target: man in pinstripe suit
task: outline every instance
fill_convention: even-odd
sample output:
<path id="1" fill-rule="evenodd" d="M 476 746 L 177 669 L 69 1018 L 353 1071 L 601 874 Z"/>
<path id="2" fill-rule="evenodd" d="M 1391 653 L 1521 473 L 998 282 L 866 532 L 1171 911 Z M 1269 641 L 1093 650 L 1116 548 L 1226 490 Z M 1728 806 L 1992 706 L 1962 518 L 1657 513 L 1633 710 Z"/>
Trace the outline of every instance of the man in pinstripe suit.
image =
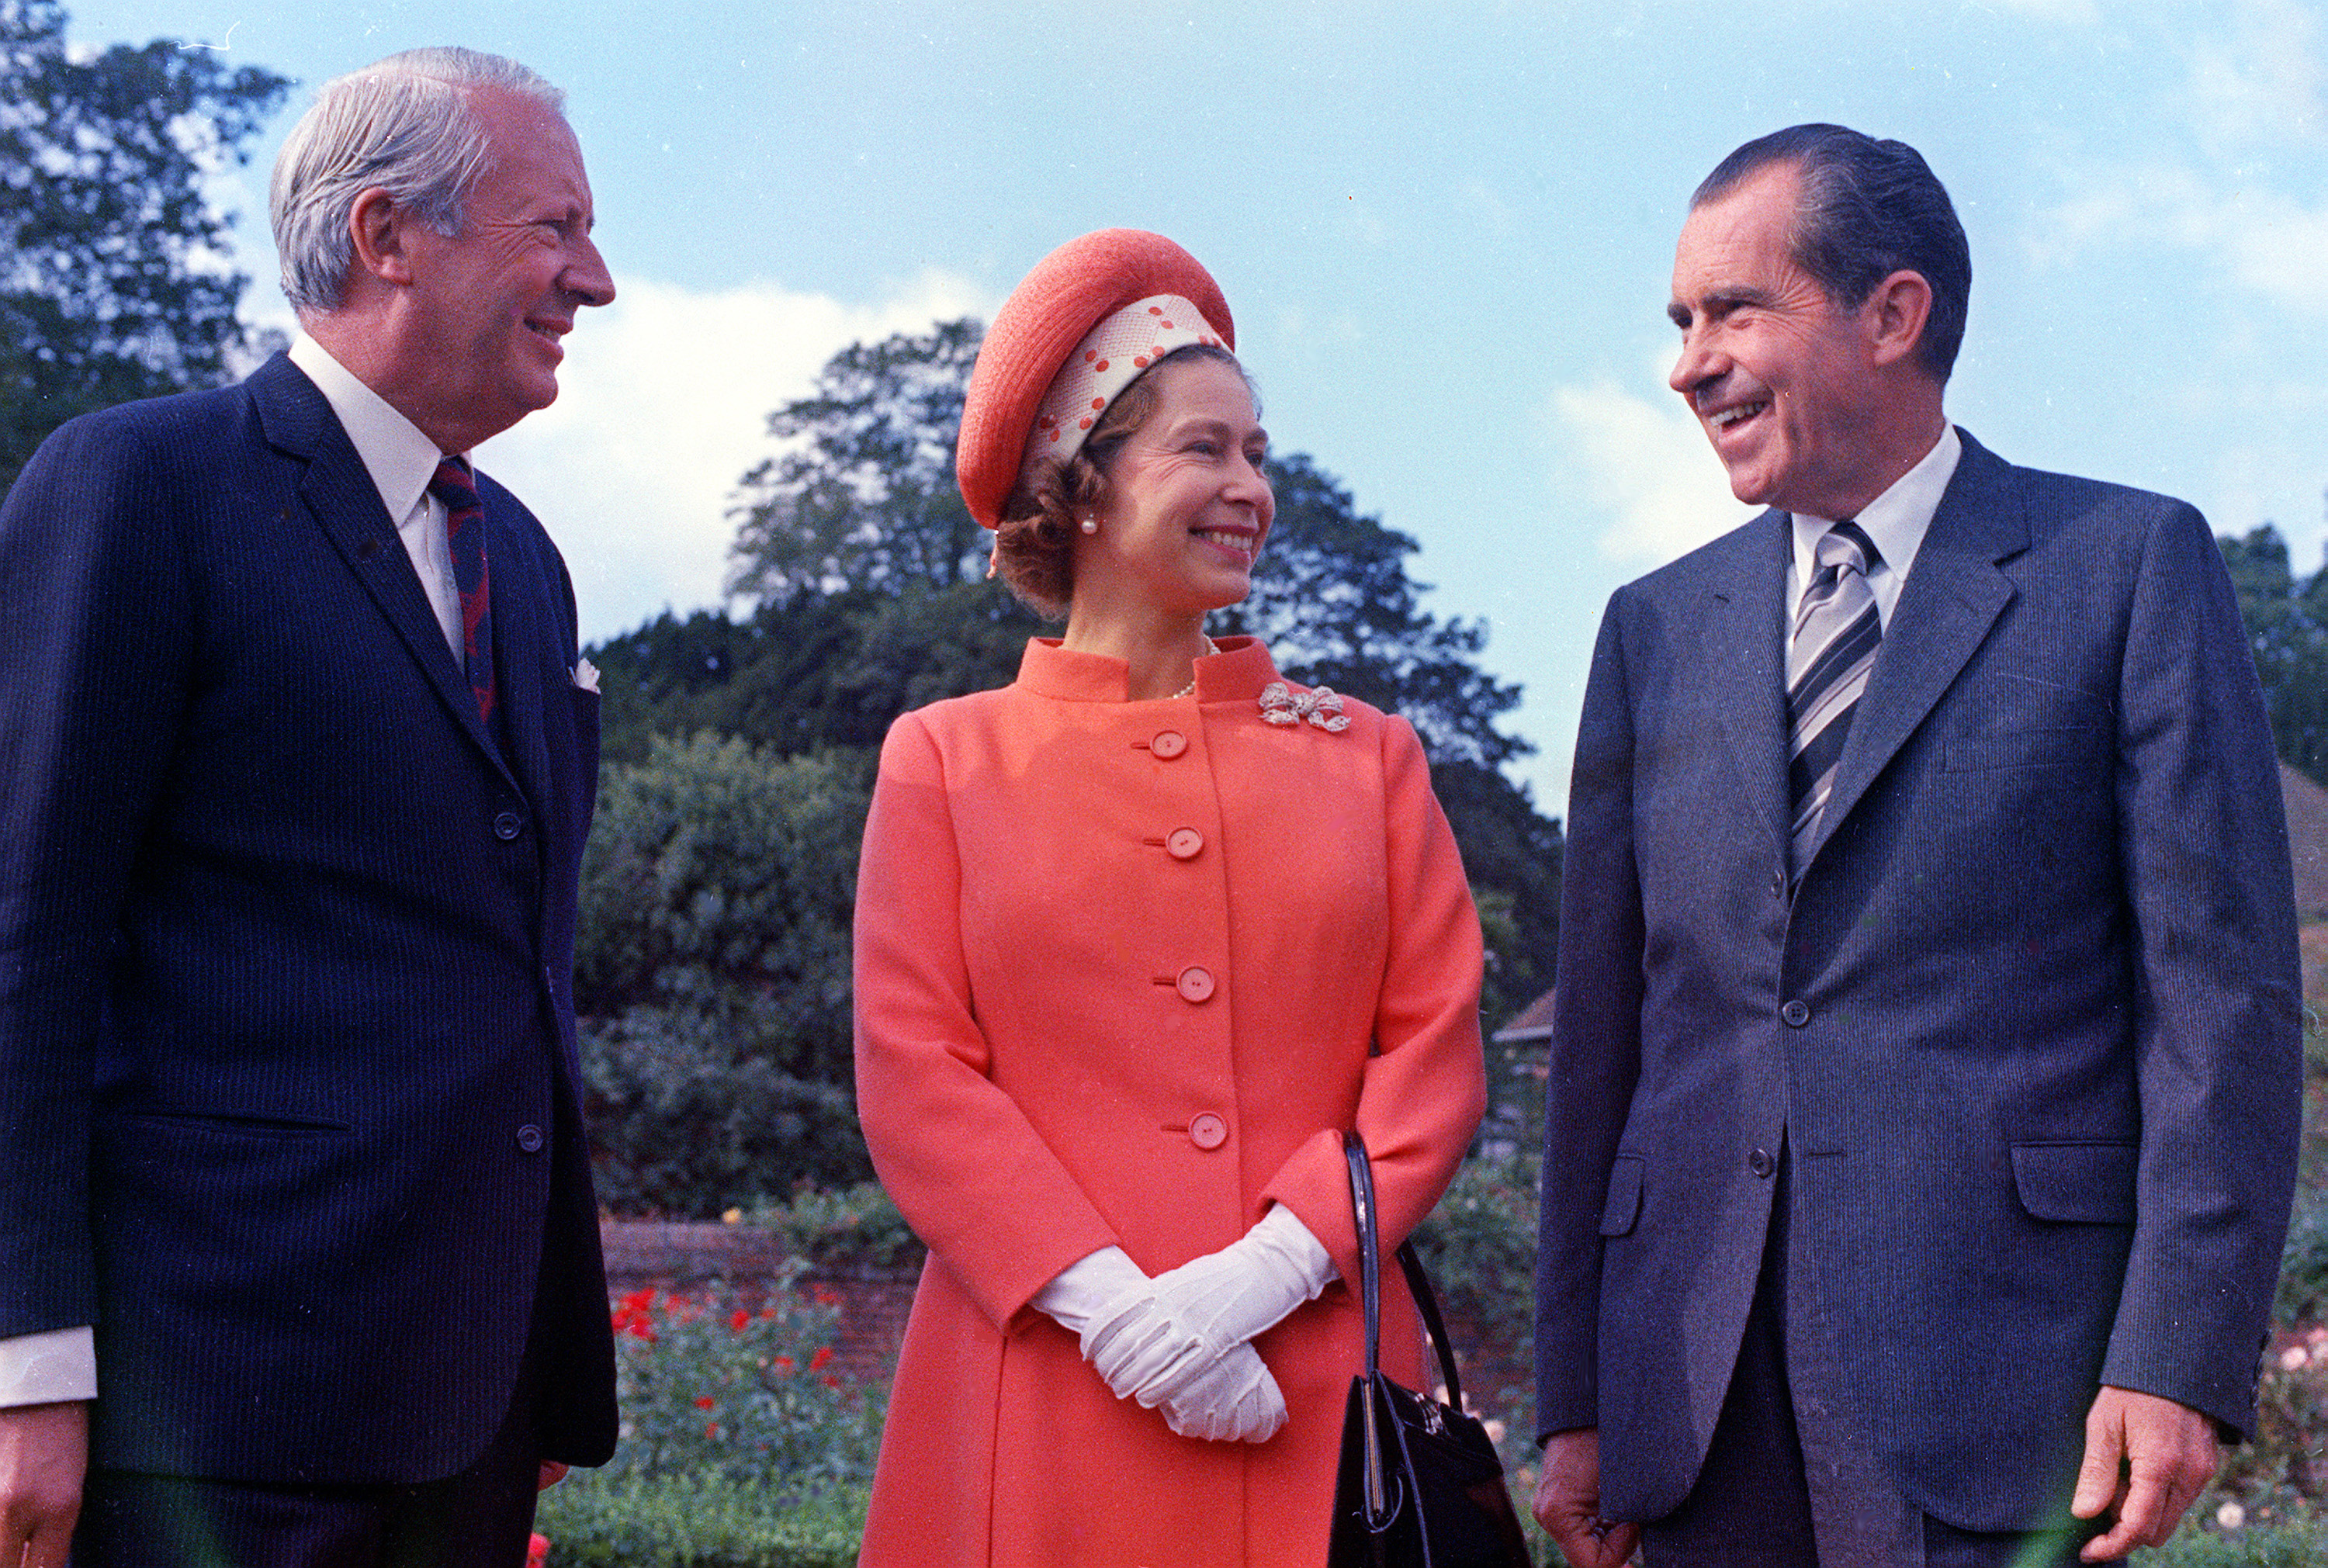
<path id="1" fill-rule="evenodd" d="M 591 195 L 558 91 L 514 61 L 446 49 L 401 54 L 326 86 L 282 151 L 271 204 L 301 339 L 239 386 L 127 406 L 71 422 L 45 443 L 0 510 L 0 1563 L 112 1564 L 517 1563 L 538 1480 L 562 1461 L 600 1463 L 615 1440 L 610 1337 L 578 1099 L 569 987 L 578 859 L 594 798 L 598 720 L 563 561 L 531 514 L 465 460 L 468 449 L 554 399 L 562 334 L 614 287 L 591 239 Z"/>

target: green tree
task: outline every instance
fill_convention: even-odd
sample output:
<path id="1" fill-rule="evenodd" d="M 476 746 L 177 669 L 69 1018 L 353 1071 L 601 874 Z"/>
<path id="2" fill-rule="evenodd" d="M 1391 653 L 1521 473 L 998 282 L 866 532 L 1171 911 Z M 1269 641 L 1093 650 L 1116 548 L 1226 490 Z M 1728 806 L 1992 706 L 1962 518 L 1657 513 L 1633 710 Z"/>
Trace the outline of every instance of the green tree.
<path id="1" fill-rule="evenodd" d="M 897 593 L 914 586 L 941 588 L 982 577 L 986 540 L 959 496 L 953 475 L 953 450 L 967 381 L 983 332 L 979 323 L 964 319 L 935 325 L 927 334 L 896 334 L 876 344 L 854 343 L 827 361 L 812 396 L 787 404 L 769 418 L 770 434 L 791 448 L 755 467 L 741 483 L 732 591 L 783 602 L 800 591 L 831 592 L 855 586 Z"/>
<path id="2" fill-rule="evenodd" d="M 211 170 L 248 161 L 248 145 L 289 83 L 260 68 L 229 69 L 215 52 L 159 41 L 76 60 L 64 40 L 65 11 L 52 0 L 0 0 L 0 490 L 5 490 L 43 437 L 70 417 L 125 400 L 216 383 L 229 373 L 231 356 L 249 343 L 236 309 L 248 279 L 224 264 L 229 218 L 210 207 L 202 186 Z"/>
<path id="3" fill-rule="evenodd" d="M 2220 540 L 2254 654 L 2278 756 L 2315 781 L 2328 784 L 2328 566 L 2299 584 L 2293 572 L 2286 542 L 2273 524 L 2266 522 L 2242 538 L 2224 535 Z"/>
<path id="4" fill-rule="evenodd" d="M 687 741 L 658 739 L 645 762 L 606 768 L 582 875 L 575 989 L 603 1198 L 619 1209 L 702 1216 L 752 1199 L 782 1196 L 803 1178 L 838 1186 L 869 1177 L 851 1095 L 849 924 L 869 781 L 862 754 L 782 758 L 743 741 L 704 735 Z"/>

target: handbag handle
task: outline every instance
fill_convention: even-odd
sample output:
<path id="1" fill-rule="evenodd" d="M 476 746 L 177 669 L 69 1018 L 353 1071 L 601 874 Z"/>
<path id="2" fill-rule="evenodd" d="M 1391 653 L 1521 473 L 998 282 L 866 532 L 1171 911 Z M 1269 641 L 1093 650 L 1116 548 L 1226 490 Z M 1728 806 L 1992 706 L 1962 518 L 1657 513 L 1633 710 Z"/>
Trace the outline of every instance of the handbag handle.
<path id="1" fill-rule="evenodd" d="M 1360 1134 L 1354 1128 L 1341 1133 L 1349 1172 L 1361 1265 L 1361 1297 L 1365 1323 L 1366 1372 L 1370 1380 L 1377 1375 L 1380 1327 L 1379 1239 L 1370 1161 Z M 1439 1360 L 1449 1406 L 1463 1409 L 1460 1379 L 1451 1347 L 1432 1288 L 1411 1242 L 1401 1242 L 1396 1255 Z"/>

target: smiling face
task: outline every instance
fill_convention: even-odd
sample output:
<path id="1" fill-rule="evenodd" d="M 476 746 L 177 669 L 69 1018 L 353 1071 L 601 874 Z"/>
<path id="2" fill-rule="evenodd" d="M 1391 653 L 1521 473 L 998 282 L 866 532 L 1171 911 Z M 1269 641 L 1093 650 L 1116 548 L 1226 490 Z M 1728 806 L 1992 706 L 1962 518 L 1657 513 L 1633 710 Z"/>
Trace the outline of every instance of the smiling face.
<path id="1" fill-rule="evenodd" d="M 1216 359 L 1196 358 L 1160 366 L 1152 372 L 1158 406 L 1114 454 L 1106 469 L 1110 497 L 1097 514 L 1098 531 L 1077 539 L 1071 622 L 1123 615 L 1146 620 L 1190 618 L 1244 599 L 1250 588 L 1250 571 L 1273 517 L 1273 496 L 1263 469 L 1268 440 L 1257 419 L 1251 393 L 1236 367 Z"/>
<path id="2" fill-rule="evenodd" d="M 555 400 L 561 343 L 581 306 L 610 302 L 615 287 L 591 237 L 593 203 L 577 143 L 563 117 L 544 104 L 497 89 L 475 89 L 472 107 L 490 138 L 493 161 L 468 194 L 460 233 L 447 239 L 415 223 L 407 231 L 412 273 L 412 328 L 426 353 L 413 396 L 422 411 L 407 413 L 449 451 L 463 451 Z"/>
<path id="3" fill-rule="evenodd" d="M 1689 213 L 1677 247 L 1669 314 L 1685 336 L 1669 383 L 1691 406 L 1726 469 L 1737 500 L 1833 519 L 1852 515 L 1890 484 L 1891 428 L 1902 417 L 1896 378 L 1879 374 L 1873 303 L 1856 310 L 1841 308 L 1793 258 L 1790 244 L 1799 208 L 1799 174 L 1790 164 L 1767 167 Z"/>

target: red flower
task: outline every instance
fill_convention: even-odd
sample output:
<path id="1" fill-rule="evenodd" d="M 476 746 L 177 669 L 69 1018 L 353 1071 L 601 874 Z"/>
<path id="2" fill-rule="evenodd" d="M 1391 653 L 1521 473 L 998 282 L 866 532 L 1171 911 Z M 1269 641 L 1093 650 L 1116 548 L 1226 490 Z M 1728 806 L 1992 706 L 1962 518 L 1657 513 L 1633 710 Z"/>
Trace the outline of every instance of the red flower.
<path id="1" fill-rule="evenodd" d="M 835 1289 L 821 1282 L 812 1286 L 811 1295 L 813 1300 L 821 1306 L 837 1307 L 843 1305 L 843 1298 Z"/>
<path id="2" fill-rule="evenodd" d="M 809 1369 L 812 1372 L 821 1372 L 832 1361 L 833 1354 L 830 1347 L 820 1347 L 810 1359 Z"/>
<path id="3" fill-rule="evenodd" d="M 546 1536 L 537 1532 L 530 1535 L 527 1560 L 527 1568 L 544 1568 L 551 1544 Z"/>
<path id="4" fill-rule="evenodd" d="M 740 1334 L 747 1327 L 751 1320 L 751 1316 L 747 1310 L 738 1308 L 733 1313 L 730 1319 L 731 1331 Z"/>
<path id="5" fill-rule="evenodd" d="M 708 1411 L 713 1409 L 716 1402 L 711 1395 L 698 1396 L 693 1403 L 697 1408 Z"/>
<path id="6" fill-rule="evenodd" d="M 837 1390 L 842 1385 L 839 1376 L 828 1374 L 823 1376 L 821 1380 L 826 1387 Z"/>
<path id="7" fill-rule="evenodd" d="M 773 1358 L 773 1365 L 777 1370 L 788 1374 L 793 1369 L 794 1364 L 793 1357 L 779 1355 Z"/>
<path id="8" fill-rule="evenodd" d="M 717 1439 L 719 1434 L 718 1425 L 715 1422 L 707 1424 L 705 1431 L 706 1439 Z"/>

